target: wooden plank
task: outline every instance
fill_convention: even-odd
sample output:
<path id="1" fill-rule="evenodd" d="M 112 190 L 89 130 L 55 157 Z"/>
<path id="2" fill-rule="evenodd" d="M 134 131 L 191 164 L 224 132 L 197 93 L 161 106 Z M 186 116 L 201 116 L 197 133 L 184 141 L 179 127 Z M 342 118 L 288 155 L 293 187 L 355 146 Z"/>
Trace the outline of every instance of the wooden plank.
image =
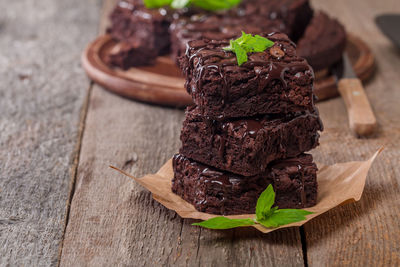
<path id="1" fill-rule="evenodd" d="M 112 164 L 122 167 L 138 176 L 155 170 L 179 148 L 178 136 L 183 113 L 179 111 L 130 102 L 105 92 L 96 86 L 91 99 L 86 132 L 84 137 L 76 187 L 62 258 L 62 265 L 86 264 L 91 265 L 110 265 L 116 263 L 131 265 L 167 264 L 188 265 L 201 264 L 228 265 L 258 265 L 263 264 L 302 265 L 302 259 L 298 232 L 292 229 L 263 236 L 251 230 L 212 231 L 191 227 L 188 220 L 182 220 L 153 201 L 148 193 L 139 186 L 109 170 L 106 166 Z M 379 264 L 396 265 L 398 261 L 398 204 L 399 148 L 395 141 L 399 137 L 397 100 L 399 92 L 396 88 L 398 77 L 394 70 L 398 69 L 395 52 L 371 23 L 365 23 L 364 15 L 371 18 L 376 10 L 381 11 L 380 3 L 369 2 L 362 8 L 351 2 L 352 8 L 346 8 L 347 2 L 326 3 L 321 1 L 315 3 L 340 17 L 348 26 L 362 36 L 370 36 L 372 31 L 375 35 L 370 44 L 379 58 L 379 67 L 385 69 L 366 88 L 382 128 L 374 139 L 355 139 L 348 128 L 344 106 L 341 98 L 319 104 L 326 130 L 321 139 L 322 146 L 314 151 L 316 159 L 329 163 L 367 157 L 383 143 L 388 147 L 372 169 L 365 196 L 360 203 L 337 209 L 305 226 L 308 265 L 336 265 Z M 350 10 L 363 10 L 355 15 Z"/>
<path id="2" fill-rule="evenodd" d="M 87 42 L 95 36 L 99 9 L 98 1 L 86 1 L 72 0 L 56 1 L 44 0 L 34 1 L 0 1 L 0 139 L 0 266 L 48 266 L 57 264 L 59 248 L 64 229 L 65 204 L 68 197 L 68 187 L 70 179 L 69 170 L 74 160 L 74 152 L 79 133 L 78 127 L 80 110 L 84 100 L 89 83 L 79 64 L 80 54 Z"/>
<path id="3" fill-rule="evenodd" d="M 298 229 L 288 229 L 267 235 L 263 235 L 252 229 L 238 229 L 230 231 L 211 231 L 191 226 L 192 221 L 179 218 L 176 213 L 168 210 L 151 199 L 151 194 L 129 179 L 108 168 L 110 164 L 120 167 L 137 176 L 156 171 L 161 165 L 177 151 L 180 145 L 179 134 L 184 114 L 182 110 L 159 107 L 130 101 L 109 93 L 98 86 L 94 86 L 90 101 L 85 133 L 83 139 L 75 191 L 71 205 L 70 218 L 67 228 L 61 259 L 61 266 L 90 265 L 127 265 L 132 266 L 177 265 L 249 266 L 266 265 L 303 266 L 302 248 Z"/>
<path id="4" fill-rule="evenodd" d="M 358 159 L 365 159 L 384 144 L 386 148 L 373 166 L 368 177 L 365 192 L 360 202 L 336 209 L 306 224 L 305 229 L 307 245 L 307 257 L 309 266 L 400 266 L 400 187 L 400 111 L 398 102 L 400 98 L 399 86 L 400 82 L 399 72 L 400 64 L 398 51 L 379 30 L 373 21 L 375 15 L 387 12 L 396 13 L 400 12 L 400 6 L 397 0 L 385 1 L 325 1 L 313 1 L 314 6 L 320 7 L 341 20 L 351 32 L 356 33 L 368 42 L 376 56 L 378 69 L 374 78 L 365 85 L 366 92 L 374 109 L 380 127 L 376 136 L 368 139 L 355 139 L 347 125 L 347 116 L 343 101 L 339 98 L 319 104 L 320 112 L 326 128 L 321 140 L 321 145 L 314 153 L 316 160 L 329 163 Z"/>
<path id="5" fill-rule="evenodd" d="M 168 210 L 152 200 L 150 193 L 129 179 L 108 168 L 110 164 L 120 167 L 137 176 L 156 171 L 180 147 L 179 136 L 183 114 L 182 110 L 170 109 L 132 102 L 109 93 L 95 85 L 92 93 L 82 147 L 75 192 L 71 206 L 70 219 L 67 229 L 61 261 L 61 266 L 69 266 L 87 264 L 93 266 L 104 264 L 108 265 L 119 264 L 135 265 L 175 264 L 180 265 L 205 264 L 226 265 L 234 263 L 243 263 L 266 264 L 303 265 L 303 259 L 299 234 L 296 229 L 281 231 L 271 235 L 264 236 L 252 230 L 218 231 L 203 230 L 189 225 L 192 221 L 180 219 L 175 213 Z"/>

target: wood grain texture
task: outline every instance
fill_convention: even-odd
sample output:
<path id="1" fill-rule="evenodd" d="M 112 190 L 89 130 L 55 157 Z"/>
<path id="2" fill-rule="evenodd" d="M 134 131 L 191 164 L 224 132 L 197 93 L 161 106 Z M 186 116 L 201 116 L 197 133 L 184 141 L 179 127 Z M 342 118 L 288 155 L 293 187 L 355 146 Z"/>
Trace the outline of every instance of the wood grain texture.
<path id="1" fill-rule="evenodd" d="M 298 229 L 286 229 L 266 236 L 253 229 L 238 229 L 227 231 L 213 231 L 191 226 L 192 220 L 183 220 L 173 212 L 168 210 L 153 200 L 149 192 L 107 166 L 115 165 L 137 176 L 157 171 L 159 167 L 177 151 L 180 145 L 179 135 L 184 114 L 182 110 L 158 107 L 127 100 L 111 94 L 98 86 L 94 86 L 91 96 L 83 140 L 74 196 L 71 204 L 70 219 L 67 227 L 61 259 L 61 266 L 87 265 L 92 266 L 122 265 L 135 266 L 171 265 L 184 266 L 251 266 L 266 265 L 303 266 L 303 257 L 301 243 Z M 110 5 L 106 1 L 104 10 L 110 10 Z M 100 23 L 104 24 L 105 16 Z"/>
<path id="2" fill-rule="evenodd" d="M 251 229 L 240 229 L 229 231 L 210 231 L 191 226 L 191 220 L 183 220 L 173 212 L 168 210 L 153 200 L 150 193 L 128 178 L 121 175 L 107 166 L 114 165 L 138 176 L 157 171 L 159 167 L 177 151 L 180 145 L 179 134 L 184 114 L 181 110 L 158 107 L 129 101 L 109 93 L 98 86 L 94 86 L 91 98 L 85 131 L 82 143 L 81 156 L 75 190 L 61 260 L 61 266 L 71 266 L 87 264 L 91 266 L 120 264 L 132 266 L 185 265 L 241 266 L 246 265 L 289 265 L 298 266 L 303 265 L 303 260 L 300 237 L 297 229 L 292 229 L 265 236 Z"/>
<path id="3" fill-rule="evenodd" d="M 183 220 L 154 201 L 146 190 L 106 166 L 112 164 L 138 176 L 155 171 L 179 148 L 179 133 L 183 116 L 183 111 L 133 102 L 113 95 L 94 85 L 90 100 L 75 189 L 61 259 L 61 266 L 89 265 L 94 266 L 124 265 L 129 266 L 170 265 L 187 266 L 257 266 L 264 265 L 295 266 L 304 265 L 299 230 L 294 228 L 263 235 L 251 229 L 238 229 L 227 231 L 213 231 L 192 227 L 189 220 Z M 364 196 L 360 202 L 336 209 L 305 225 L 305 230 L 308 266 L 316 266 L 399 265 L 399 219 L 400 135 L 398 100 L 400 96 L 398 85 L 399 53 L 378 30 L 371 20 L 375 13 L 398 10 L 396 1 L 321 1 L 313 1 L 314 5 L 329 11 L 346 23 L 348 29 L 368 38 L 368 42 L 378 57 L 378 72 L 374 79 L 366 85 L 367 93 L 372 103 L 381 126 L 375 137 L 368 139 L 355 139 L 348 127 L 346 111 L 341 98 L 319 103 L 319 107 L 326 129 L 321 138 L 322 145 L 312 153 L 318 161 L 329 163 L 367 158 L 383 144 L 387 147 L 371 169 Z"/>
<path id="4" fill-rule="evenodd" d="M 95 37 L 98 25 L 99 1 L 85 1 L 73 0 L 57 1 L 43 0 L 39 1 L 25 0 L 23 1 L 0 1 L 0 173 L 0 266 L 47 266 L 56 264 L 60 244 L 63 234 L 64 218 L 66 210 L 65 204 L 68 196 L 69 170 L 74 158 L 74 151 L 78 133 L 79 115 L 89 82 L 79 64 L 79 56 L 86 43 Z"/>
<path id="5" fill-rule="evenodd" d="M 346 111 L 343 100 L 339 98 L 318 104 L 325 127 L 321 140 L 321 146 L 313 152 L 316 159 L 322 162 L 331 163 L 356 159 L 365 159 L 384 144 L 386 148 L 373 165 L 368 177 L 365 192 L 360 202 L 336 209 L 316 219 L 305 225 L 305 230 L 307 245 L 307 257 L 309 266 L 400 266 L 400 260 L 400 156 L 400 110 L 398 102 L 400 98 L 399 83 L 400 53 L 379 30 L 373 21 L 374 16 L 386 12 L 400 12 L 400 6 L 396 0 L 374 1 L 349 1 L 343 0 L 333 1 L 313 0 L 313 5 L 327 11 L 341 20 L 346 26 L 349 31 L 357 33 L 367 41 L 376 56 L 377 62 L 377 72 L 372 80 L 364 85 L 366 92 L 375 112 L 379 125 L 378 131 L 372 138 L 356 139 L 348 128 Z"/>

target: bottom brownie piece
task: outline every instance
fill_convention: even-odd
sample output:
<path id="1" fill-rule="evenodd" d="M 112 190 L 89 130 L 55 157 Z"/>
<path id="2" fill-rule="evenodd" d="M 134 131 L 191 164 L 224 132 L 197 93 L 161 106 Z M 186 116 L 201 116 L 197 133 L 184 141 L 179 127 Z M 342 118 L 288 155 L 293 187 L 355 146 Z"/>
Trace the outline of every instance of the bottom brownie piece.
<path id="1" fill-rule="evenodd" d="M 198 211 L 216 214 L 228 215 L 237 214 L 250 214 L 255 213 L 255 207 L 259 196 L 266 188 L 271 183 L 276 194 L 275 205 L 281 208 L 302 208 L 312 206 L 316 204 L 317 196 L 317 183 L 316 174 L 317 168 L 313 161 L 312 155 L 306 154 L 302 154 L 297 157 L 276 161 L 270 164 L 264 173 L 250 177 L 246 177 L 218 170 L 191 160 L 180 154 L 176 154 L 173 159 L 174 178 L 172 182 L 172 191 L 193 205 Z"/>

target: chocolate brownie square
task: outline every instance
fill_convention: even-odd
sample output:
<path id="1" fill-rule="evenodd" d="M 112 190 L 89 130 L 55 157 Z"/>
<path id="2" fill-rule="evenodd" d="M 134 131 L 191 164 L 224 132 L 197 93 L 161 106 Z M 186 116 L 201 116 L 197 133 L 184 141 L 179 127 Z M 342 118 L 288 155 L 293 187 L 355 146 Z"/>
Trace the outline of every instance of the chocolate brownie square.
<path id="1" fill-rule="evenodd" d="M 319 12 L 314 17 L 308 26 L 303 37 L 299 40 L 297 48 L 297 53 L 301 56 L 305 58 L 314 69 L 316 71 L 328 68 L 341 60 L 346 46 L 346 32 L 343 26 L 336 20 L 331 18 L 323 12 Z"/>
<path id="2" fill-rule="evenodd" d="M 138 54 L 144 51 L 148 51 L 146 55 L 149 61 L 142 61 L 145 63 L 154 61 L 155 57 L 169 52 L 170 39 L 168 30 L 172 19 L 172 15 L 171 11 L 163 8 L 157 9 L 147 9 L 141 0 L 124 0 L 119 2 L 113 11 L 110 16 L 111 21 L 111 25 L 107 32 L 117 41 L 126 43 L 130 45 L 129 53 L 127 53 L 127 49 L 122 50 L 120 54 L 116 53 L 113 54 L 114 57 L 123 57 L 128 56 L 131 54 Z M 113 61 L 115 63 L 121 62 L 125 63 L 120 66 L 125 69 L 133 65 L 129 64 L 130 62 L 135 63 L 135 60 L 123 59 Z"/>
<path id="3" fill-rule="evenodd" d="M 186 89 L 191 96 L 203 115 L 215 119 L 245 117 L 261 114 L 284 114 L 308 111 L 313 112 L 314 108 L 313 84 L 314 78 L 313 70 L 306 60 L 296 56 L 296 45 L 290 41 L 286 35 L 281 33 L 264 35 L 275 44 L 263 52 L 257 53 L 252 53 L 248 55 L 249 60 L 239 67 L 234 53 L 222 49 L 229 45 L 229 40 L 218 41 L 205 39 L 189 41 L 187 48 L 186 55 L 180 58 L 180 66 L 186 78 Z"/>
<path id="4" fill-rule="evenodd" d="M 316 176 L 317 168 L 313 161 L 312 156 L 307 154 L 302 154 L 295 158 L 280 160 L 270 164 L 264 173 L 249 177 L 246 177 L 222 171 L 196 162 L 182 155 L 176 154 L 173 159 L 174 177 L 172 183 L 172 191 L 193 205 L 197 210 L 208 213 L 225 215 L 240 214 L 250 214 L 255 213 L 255 209 L 258 197 L 267 187 L 271 183 L 276 194 L 275 205 L 281 208 L 301 208 L 310 207 L 316 204 L 317 196 L 317 183 Z"/>
<path id="5" fill-rule="evenodd" d="M 140 66 L 153 65 L 157 57 L 157 52 L 153 50 L 144 48 L 146 47 L 134 47 L 130 44 L 124 41 L 120 41 L 115 45 L 111 51 L 107 54 L 105 59 L 108 64 L 117 67 L 119 67 L 125 70 L 135 66 Z"/>
<path id="6" fill-rule="evenodd" d="M 317 112 L 294 115 L 265 115 L 257 117 L 224 121 L 209 120 L 201 116 L 198 109 L 194 107 L 189 107 L 186 112 L 186 116 L 181 133 L 182 146 L 180 150 L 180 153 L 199 162 L 224 170 L 239 174 L 245 176 L 251 176 L 263 172 L 271 161 L 278 159 L 296 156 L 315 147 L 319 144 L 319 133 L 322 129 L 322 125 Z"/>
<path id="7" fill-rule="evenodd" d="M 236 10 L 232 10 L 233 12 L 250 19 L 253 17 L 262 16 L 266 20 L 279 20 L 283 22 L 285 26 L 285 33 L 288 34 L 291 39 L 295 41 L 301 36 L 312 17 L 313 11 L 310 6 L 309 0 L 243 0 Z"/>

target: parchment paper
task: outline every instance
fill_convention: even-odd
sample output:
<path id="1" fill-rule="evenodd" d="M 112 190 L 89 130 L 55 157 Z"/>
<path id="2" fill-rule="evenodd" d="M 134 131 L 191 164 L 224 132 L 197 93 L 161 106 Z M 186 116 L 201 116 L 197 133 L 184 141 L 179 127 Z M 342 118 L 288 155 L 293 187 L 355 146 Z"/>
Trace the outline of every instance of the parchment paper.
<path id="1" fill-rule="evenodd" d="M 308 215 L 306 220 L 286 225 L 276 228 L 266 228 L 259 224 L 248 227 L 254 227 L 263 233 L 267 233 L 276 230 L 276 229 L 302 225 L 313 218 L 335 207 L 360 200 L 363 192 L 368 171 L 376 157 L 384 148 L 380 148 L 368 161 L 358 161 L 343 163 L 339 163 L 329 166 L 321 164 L 317 164 L 319 170 L 317 174 L 318 186 L 318 193 L 317 206 L 305 209 L 315 213 Z M 197 211 L 193 206 L 171 191 L 171 183 L 173 176 L 172 163 L 172 159 L 169 159 L 156 174 L 149 174 L 141 178 L 136 178 L 129 174 L 115 167 L 111 167 L 133 179 L 151 192 L 154 199 L 169 209 L 176 211 L 182 218 L 188 218 L 206 220 L 218 216 Z M 225 216 L 231 218 L 255 218 L 255 214 L 249 214 L 245 215 L 241 215 Z"/>

